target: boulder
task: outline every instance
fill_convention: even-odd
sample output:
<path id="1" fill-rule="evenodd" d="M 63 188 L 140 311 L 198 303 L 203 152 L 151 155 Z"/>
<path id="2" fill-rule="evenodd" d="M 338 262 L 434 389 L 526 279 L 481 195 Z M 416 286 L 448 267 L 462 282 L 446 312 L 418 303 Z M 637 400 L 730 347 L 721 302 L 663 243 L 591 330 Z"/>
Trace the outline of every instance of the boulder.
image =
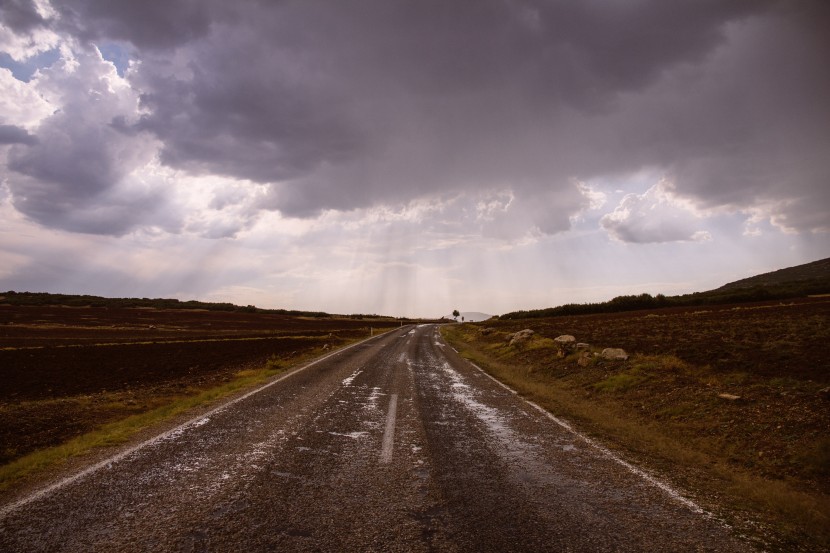
<path id="1" fill-rule="evenodd" d="M 554 339 L 554 341 L 558 348 L 557 357 L 562 358 L 575 349 L 576 341 L 575 337 L 571 335 L 561 335 Z"/>
<path id="2" fill-rule="evenodd" d="M 629 356 L 623 349 L 617 348 L 604 348 L 601 353 L 602 358 L 608 360 L 627 360 Z"/>
<path id="3" fill-rule="evenodd" d="M 524 329 L 508 336 L 508 341 L 510 346 L 519 345 L 523 344 L 531 340 L 535 332 L 530 329 Z"/>
<path id="4" fill-rule="evenodd" d="M 731 401 L 735 401 L 741 399 L 741 397 L 736 395 L 725 393 L 719 393 L 718 396 L 719 398 Z"/>
<path id="5" fill-rule="evenodd" d="M 480 334 L 485 336 L 488 335 L 492 334 L 495 330 L 496 329 L 488 327 L 486 328 L 481 328 L 479 332 L 480 332 Z"/>
<path id="6" fill-rule="evenodd" d="M 576 347 L 576 350 L 580 351 L 585 350 L 589 350 L 590 348 L 590 344 L 586 343 L 577 343 L 575 347 Z"/>
<path id="7" fill-rule="evenodd" d="M 577 363 L 579 366 L 584 367 L 590 364 L 593 357 L 588 351 L 580 351 L 580 354 Z"/>

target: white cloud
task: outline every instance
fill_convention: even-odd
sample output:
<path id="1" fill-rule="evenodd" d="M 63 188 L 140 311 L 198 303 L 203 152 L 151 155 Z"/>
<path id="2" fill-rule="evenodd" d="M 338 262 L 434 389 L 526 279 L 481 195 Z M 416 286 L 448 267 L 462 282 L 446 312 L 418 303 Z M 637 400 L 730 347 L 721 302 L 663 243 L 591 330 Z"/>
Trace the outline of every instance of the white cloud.
<path id="1" fill-rule="evenodd" d="M 124 234 L 163 207 L 163 191 L 140 173 L 154 157 L 157 146 L 154 138 L 145 134 L 126 133 L 120 126 L 137 116 L 138 96 L 115 72 L 111 64 L 103 60 L 96 49 L 67 53 L 61 61 L 40 72 L 31 83 L 49 103 L 53 113 L 40 120 L 35 132 L 36 144 L 16 144 L 9 150 L 7 179 L 14 207 L 40 224 L 74 231 L 104 234 Z"/>
<path id="2" fill-rule="evenodd" d="M 9 124 L 19 126 L 31 130 L 35 128 L 57 108 L 45 100 L 38 89 L 37 82 L 26 83 L 16 79 L 8 69 L 0 67 L 0 124 Z"/>
<path id="3" fill-rule="evenodd" d="M 0 6 L 0 26 L 0 52 L 5 52 L 16 61 L 23 61 L 40 53 L 53 49 L 61 43 L 61 38 L 59 34 L 47 26 L 56 14 L 48 2 L 38 0 L 27 6 L 23 3 L 11 2 L 5 6 Z"/>
<path id="4" fill-rule="evenodd" d="M 600 224 L 615 240 L 632 243 L 650 243 L 711 240 L 711 234 L 707 231 L 699 229 L 702 216 L 690 202 L 675 195 L 667 181 L 662 181 L 649 188 L 644 194 L 627 194 L 613 211 L 602 217 Z"/>

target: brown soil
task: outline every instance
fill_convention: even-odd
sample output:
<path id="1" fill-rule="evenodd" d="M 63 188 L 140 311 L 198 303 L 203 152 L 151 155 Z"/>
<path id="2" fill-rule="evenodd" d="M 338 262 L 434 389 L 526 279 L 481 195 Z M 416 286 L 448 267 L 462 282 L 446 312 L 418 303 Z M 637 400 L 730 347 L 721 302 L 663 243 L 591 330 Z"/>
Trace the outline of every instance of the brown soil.
<path id="1" fill-rule="evenodd" d="M 369 335 L 369 329 L 396 325 L 395 321 L 340 318 L 307 318 L 255 313 L 230 313 L 214 311 L 0 306 L 0 465 L 38 449 L 58 444 L 113 420 L 150 409 L 177 397 L 229 381 L 240 370 L 262 366 L 270 358 L 290 362 L 324 350 L 325 345 L 335 347 L 353 339 Z"/>

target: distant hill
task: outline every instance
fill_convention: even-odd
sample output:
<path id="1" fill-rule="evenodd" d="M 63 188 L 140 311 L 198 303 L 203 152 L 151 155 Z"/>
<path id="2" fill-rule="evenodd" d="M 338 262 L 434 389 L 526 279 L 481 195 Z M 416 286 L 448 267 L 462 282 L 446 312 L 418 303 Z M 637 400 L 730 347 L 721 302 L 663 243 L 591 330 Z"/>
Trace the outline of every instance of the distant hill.
<path id="1" fill-rule="evenodd" d="M 138 308 L 221 311 L 277 314 L 294 316 L 325 317 L 331 317 L 329 313 L 294 310 L 276 309 L 262 309 L 252 305 L 240 306 L 234 304 L 221 302 L 182 301 L 174 298 L 112 298 L 89 295 L 80 295 L 58 294 L 39 292 L 24 292 L 9 291 L 0 293 L 0 304 L 24 306 L 36 306 L 59 305 L 74 307 Z"/>
<path id="2" fill-rule="evenodd" d="M 762 274 L 729 283 L 715 290 L 716 291 L 724 291 L 748 288 L 759 286 L 768 286 L 785 284 L 820 279 L 826 279 L 830 278 L 830 258 L 827 258 L 809 263 Z"/>
<path id="3" fill-rule="evenodd" d="M 501 315 L 501 319 L 535 318 L 618 312 L 669 307 L 678 307 L 787 299 L 813 295 L 830 293 L 830 258 L 763 274 L 733 282 L 713 290 L 676 296 L 642 294 L 616 297 L 606 302 L 579 304 L 567 304 L 550 308 L 513 312 Z"/>
<path id="4" fill-rule="evenodd" d="M 127 308 L 222 311 L 231 312 L 270 314 L 322 318 L 332 318 L 399 320 L 398 317 L 373 314 L 331 314 L 327 312 L 260 308 L 253 305 L 241 306 L 225 302 L 205 302 L 193 300 L 184 301 L 173 298 L 112 298 L 89 295 L 56 294 L 41 292 L 24 292 L 8 291 L 0 293 L 0 305 L 31 306 L 97 307 L 110 309 Z M 404 323 L 408 324 L 413 321 L 430 322 L 439 322 L 425 319 L 399 319 Z"/>
<path id="5" fill-rule="evenodd" d="M 465 322 L 475 322 L 486 321 L 494 316 L 489 314 L 478 312 L 462 312 L 458 318 L 459 321 L 461 321 L 463 316 Z M 445 318 L 449 319 L 453 319 L 452 315 L 446 315 Z"/>

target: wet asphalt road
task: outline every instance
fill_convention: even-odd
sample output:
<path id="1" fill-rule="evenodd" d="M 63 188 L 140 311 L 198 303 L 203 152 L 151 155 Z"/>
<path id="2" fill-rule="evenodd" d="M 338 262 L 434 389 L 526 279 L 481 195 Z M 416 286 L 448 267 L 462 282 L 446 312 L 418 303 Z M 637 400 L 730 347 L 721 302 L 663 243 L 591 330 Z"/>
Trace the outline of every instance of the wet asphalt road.
<path id="1" fill-rule="evenodd" d="M 750 551 L 727 530 L 686 501 L 597 449 L 463 360 L 439 338 L 436 326 L 406 327 L 342 351 L 229 406 L 198 419 L 86 475 L 21 505 L 0 507 L 0 551 L 562 551 Z"/>

